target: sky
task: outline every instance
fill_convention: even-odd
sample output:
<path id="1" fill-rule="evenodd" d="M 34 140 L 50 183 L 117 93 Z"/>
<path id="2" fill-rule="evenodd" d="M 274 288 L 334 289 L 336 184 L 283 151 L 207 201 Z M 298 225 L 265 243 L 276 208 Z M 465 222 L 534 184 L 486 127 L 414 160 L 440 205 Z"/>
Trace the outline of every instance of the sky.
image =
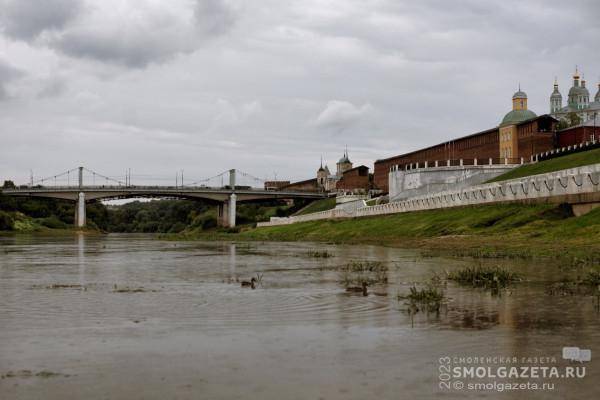
<path id="1" fill-rule="evenodd" d="M 576 64 L 584 74 L 593 97 L 600 77 L 600 2 L 596 0 L 485 1 L 475 0 L 254 0 L 0 0 L 0 178 L 21 183 L 62 172 L 80 165 L 111 177 L 122 177 L 131 167 L 132 183 L 174 184 L 177 172 L 184 170 L 185 184 L 234 168 L 260 178 L 300 180 L 314 177 L 322 156 L 332 171 L 347 145 L 351 161 L 373 167 L 374 161 L 496 126 L 511 106 L 511 97 L 519 85 L 529 96 L 529 108 L 539 114 L 547 113 L 555 76 L 565 99 Z"/>

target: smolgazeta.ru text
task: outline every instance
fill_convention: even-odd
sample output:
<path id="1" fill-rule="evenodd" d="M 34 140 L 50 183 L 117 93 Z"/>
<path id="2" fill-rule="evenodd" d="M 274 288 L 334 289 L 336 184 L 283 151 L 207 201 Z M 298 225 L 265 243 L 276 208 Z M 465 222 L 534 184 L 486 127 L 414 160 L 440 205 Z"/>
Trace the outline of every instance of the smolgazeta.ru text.
<path id="1" fill-rule="evenodd" d="M 476 367 L 472 366 L 457 366 L 452 368 L 452 378 L 524 378 L 528 379 L 559 378 L 584 378 L 586 374 L 586 370 L 585 366 L 567 366 L 562 368 L 554 366 L 553 367 L 539 366 L 518 366 L 509 367 L 499 366 L 501 367 L 480 366 Z"/>

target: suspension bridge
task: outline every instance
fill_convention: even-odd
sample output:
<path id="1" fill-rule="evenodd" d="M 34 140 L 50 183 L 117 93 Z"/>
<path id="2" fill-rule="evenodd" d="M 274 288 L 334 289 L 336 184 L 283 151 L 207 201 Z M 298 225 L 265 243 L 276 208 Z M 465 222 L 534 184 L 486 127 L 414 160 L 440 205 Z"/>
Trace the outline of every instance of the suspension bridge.
<path id="1" fill-rule="evenodd" d="M 290 190 L 268 190 L 256 185 L 265 181 L 250 174 L 235 169 L 231 169 L 211 177 L 184 184 L 182 171 L 180 179 L 176 174 L 175 185 L 132 185 L 130 172 L 121 178 L 107 176 L 83 167 L 77 167 L 61 173 L 35 180 L 31 179 L 28 184 L 2 189 L 2 194 L 9 196 L 32 197 L 40 197 L 69 200 L 77 202 L 75 214 L 75 223 L 79 228 L 86 225 L 86 202 L 99 200 L 120 199 L 141 197 L 154 198 L 177 198 L 208 201 L 218 205 L 218 224 L 224 227 L 236 227 L 236 206 L 238 202 L 252 202 L 277 199 L 319 199 L 328 197 L 328 193 Z M 145 181 L 152 180 L 151 176 L 146 176 Z"/>

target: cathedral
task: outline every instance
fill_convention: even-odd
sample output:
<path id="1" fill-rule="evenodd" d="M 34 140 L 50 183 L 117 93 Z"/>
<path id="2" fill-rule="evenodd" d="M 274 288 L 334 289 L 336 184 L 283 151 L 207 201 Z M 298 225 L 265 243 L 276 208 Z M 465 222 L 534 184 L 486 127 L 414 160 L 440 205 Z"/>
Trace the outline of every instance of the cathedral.
<path id="1" fill-rule="evenodd" d="M 340 159 L 336 164 L 336 174 L 331 174 L 327 165 L 323 166 L 322 159 L 320 167 L 317 172 L 317 183 L 318 187 L 326 191 L 332 191 L 336 190 L 336 184 L 342 177 L 344 172 L 352 168 L 353 165 L 348 156 L 347 150 L 345 150 L 343 155 Z"/>
<path id="2" fill-rule="evenodd" d="M 568 118 L 569 114 L 574 113 L 578 115 L 582 123 L 592 120 L 600 115 L 600 82 L 598 85 L 598 89 L 592 102 L 590 99 L 590 94 L 586 85 L 585 79 L 581 79 L 577 67 L 573 77 L 573 86 L 569 89 L 567 105 L 563 106 L 562 97 L 558 87 L 558 83 L 555 79 L 554 85 L 554 89 L 550 97 L 550 115 L 559 120 L 563 120 Z"/>

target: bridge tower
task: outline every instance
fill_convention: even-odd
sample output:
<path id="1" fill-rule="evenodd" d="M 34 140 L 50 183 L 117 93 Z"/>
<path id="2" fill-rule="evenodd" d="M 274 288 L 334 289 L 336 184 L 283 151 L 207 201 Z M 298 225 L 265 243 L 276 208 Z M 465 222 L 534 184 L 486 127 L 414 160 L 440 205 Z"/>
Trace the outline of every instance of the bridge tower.
<path id="1" fill-rule="evenodd" d="M 236 226 L 236 215 L 237 195 L 235 194 L 236 180 L 236 170 L 232 168 L 229 172 L 229 185 L 231 192 L 228 199 L 226 200 L 218 206 L 218 216 L 217 218 L 219 226 L 232 228 Z"/>

